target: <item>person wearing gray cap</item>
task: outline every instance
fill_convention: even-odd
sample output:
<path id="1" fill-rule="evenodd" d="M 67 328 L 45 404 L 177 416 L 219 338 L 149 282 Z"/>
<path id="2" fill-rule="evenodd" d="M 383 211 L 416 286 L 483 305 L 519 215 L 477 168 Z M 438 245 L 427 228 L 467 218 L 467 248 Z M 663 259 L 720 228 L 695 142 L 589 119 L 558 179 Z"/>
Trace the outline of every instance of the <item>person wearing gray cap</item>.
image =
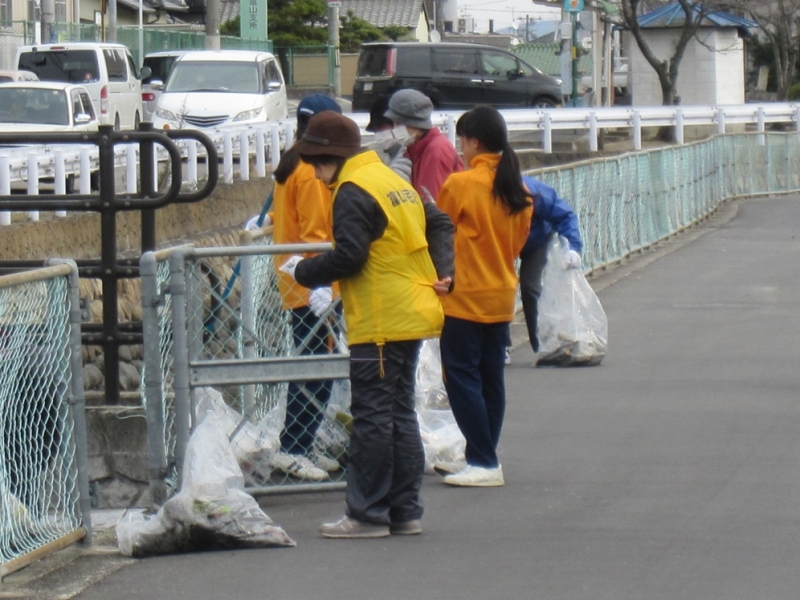
<path id="1" fill-rule="evenodd" d="M 350 355 L 352 431 L 348 451 L 346 502 L 346 517 L 318 528 L 323 538 L 370 538 L 421 533 L 422 502 L 420 496 L 425 460 L 415 408 L 416 364 L 423 339 L 438 337 L 444 319 L 439 296 L 449 293 L 452 286 L 454 228 L 450 218 L 430 202 L 423 202 L 411 186 L 382 162 L 374 150 L 361 150 L 360 129 L 351 119 L 328 110 L 312 117 L 297 147 L 303 161 L 313 165 L 317 177 L 333 189 L 333 249 L 309 258 L 293 257 L 281 268 L 303 286 L 314 289 L 339 281 Z"/>
<path id="2" fill-rule="evenodd" d="M 405 150 L 412 163 L 411 184 L 424 201 L 434 202 L 444 182 L 451 173 L 465 170 L 463 162 L 450 142 L 432 122 L 433 103 L 425 94 L 413 89 L 404 89 L 396 92 L 391 96 L 385 116 L 396 124 L 405 126 L 415 140 Z"/>

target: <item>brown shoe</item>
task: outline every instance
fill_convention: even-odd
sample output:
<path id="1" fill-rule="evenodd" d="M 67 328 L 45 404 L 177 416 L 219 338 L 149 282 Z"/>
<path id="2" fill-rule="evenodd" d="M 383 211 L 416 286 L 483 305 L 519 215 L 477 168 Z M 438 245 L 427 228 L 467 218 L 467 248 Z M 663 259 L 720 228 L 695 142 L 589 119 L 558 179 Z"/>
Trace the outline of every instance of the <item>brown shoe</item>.
<path id="1" fill-rule="evenodd" d="M 411 520 L 409 521 L 392 522 L 390 526 L 390 533 L 393 535 L 417 535 L 422 533 L 421 520 Z"/>
<path id="2" fill-rule="evenodd" d="M 366 523 L 348 517 L 344 517 L 338 521 L 324 524 L 319 527 L 319 532 L 323 537 L 330 538 L 349 539 L 372 538 L 378 538 L 390 536 L 390 531 L 389 526 Z"/>

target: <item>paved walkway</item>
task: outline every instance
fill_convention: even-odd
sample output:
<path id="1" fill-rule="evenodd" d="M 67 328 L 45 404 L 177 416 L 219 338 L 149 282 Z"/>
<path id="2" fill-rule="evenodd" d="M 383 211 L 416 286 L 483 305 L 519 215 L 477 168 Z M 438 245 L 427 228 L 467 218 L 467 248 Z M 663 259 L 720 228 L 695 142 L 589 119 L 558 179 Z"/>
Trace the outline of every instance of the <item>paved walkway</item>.
<path id="1" fill-rule="evenodd" d="M 732 203 L 704 224 L 593 280 L 609 317 L 609 353 L 601 367 L 533 369 L 531 348 L 519 346 L 506 372 L 509 404 L 500 453 L 508 483 L 504 488 L 449 489 L 435 476 L 426 478 L 423 493 L 427 508 L 423 536 L 361 541 L 324 540 L 315 534 L 318 523 L 342 514 L 343 493 L 267 497 L 263 501 L 266 512 L 298 542 L 297 548 L 196 554 L 112 563 L 119 568 L 78 596 L 81 600 L 180 599 L 484 600 L 708 600 L 797 600 L 800 586 L 800 266 L 800 196 Z"/>

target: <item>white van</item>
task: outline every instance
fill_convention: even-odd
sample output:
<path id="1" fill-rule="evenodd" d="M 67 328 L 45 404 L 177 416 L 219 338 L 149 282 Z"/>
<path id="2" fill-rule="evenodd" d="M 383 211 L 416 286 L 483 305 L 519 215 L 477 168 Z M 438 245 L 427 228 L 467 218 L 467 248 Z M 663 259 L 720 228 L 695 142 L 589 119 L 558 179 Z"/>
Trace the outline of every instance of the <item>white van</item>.
<path id="1" fill-rule="evenodd" d="M 126 46 L 113 43 L 70 43 L 21 46 L 16 52 L 15 68 L 33 71 L 41 81 L 58 81 L 80 84 L 89 91 L 101 124 L 114 125 L 115 129 L 129 129 L 137 127 L 143 116 L 141 84 L 132 56 Z M 143 69 L 143 75 L 149 75 L 149 69 Z"/>
<path id="2" fill-rule="evenodd" d="M 202 51 L 189 51 L 178 58 L 173 64 L 161 95 L 157 99 L 153 120 L 154 127 L 162 129 L 194 129 L 257 124 L 267 121 L 283 119 L 288 116 L 288 104 L 286 87 L 277 59 L 269 52 L 237 50 Z M 161 83 L 154 80 L 149 83 L 152 89 L 161 91 Z"/>

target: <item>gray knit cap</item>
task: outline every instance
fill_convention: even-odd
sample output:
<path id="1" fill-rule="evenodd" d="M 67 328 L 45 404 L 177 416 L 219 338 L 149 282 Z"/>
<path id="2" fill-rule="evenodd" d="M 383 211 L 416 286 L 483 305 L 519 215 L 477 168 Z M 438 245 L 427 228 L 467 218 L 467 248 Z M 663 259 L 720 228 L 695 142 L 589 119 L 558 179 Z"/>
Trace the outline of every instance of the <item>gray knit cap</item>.
<path id="1" fill-rule="evenodd" d="M 399 124 L 424 129 L 432 129 L 431 115 L 433 111 L 433 105 L 430 99 L 425 95 L 417 90 L 409 89 L 404 89 L 396 92 L 392 95 L 389 101 L 388 109 L 384 116 Z"/>

